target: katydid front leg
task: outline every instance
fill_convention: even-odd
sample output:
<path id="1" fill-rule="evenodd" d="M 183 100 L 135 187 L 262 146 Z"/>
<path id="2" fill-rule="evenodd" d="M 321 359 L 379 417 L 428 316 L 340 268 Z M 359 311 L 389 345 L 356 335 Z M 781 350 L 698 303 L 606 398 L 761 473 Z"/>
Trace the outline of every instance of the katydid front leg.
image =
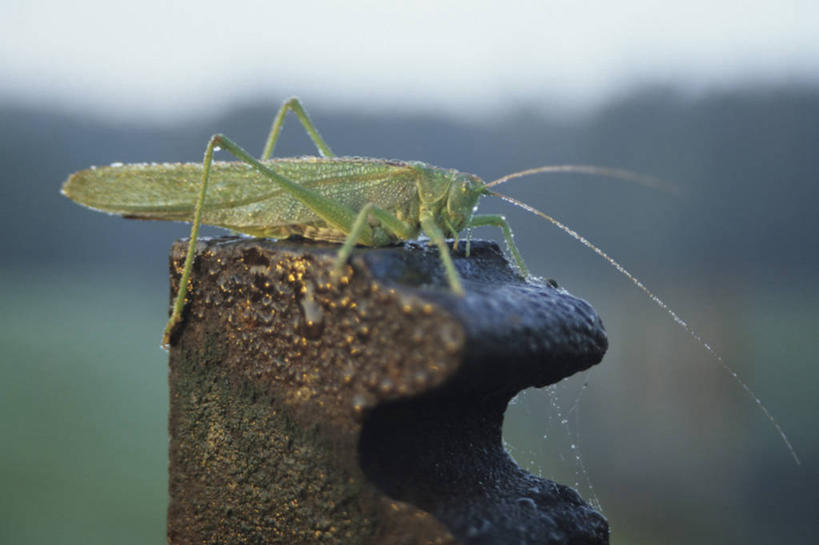
<path id="1" fill-rule="evenodd" d="M 202 210 L 206 192 L 210 169 L 212 162 L 216 137 L 212 137 L 206 148 L 203 163 L 202 179 L 195 207 L 194 215 L 189 243 L 176 297 L 171 315 L 163 333 L 162 346 L 167 350 L 170 345 L 170 337 L 181 318 L 187 292 L 187 285 L 194 258 L 195 246 L 201 223 Z"/>
<path id="2" fill-rule="evenodd" d="M 502 230 L 507 246 L 511 252 L 522 275 L 527 276 L 528 272 L 526 267 L 515 243 L 511 229 L 503 216 L 499 215 L 477 215 L 472 217 L 467 228 L 483 226 L 491 226 L 498 227 Z"/>

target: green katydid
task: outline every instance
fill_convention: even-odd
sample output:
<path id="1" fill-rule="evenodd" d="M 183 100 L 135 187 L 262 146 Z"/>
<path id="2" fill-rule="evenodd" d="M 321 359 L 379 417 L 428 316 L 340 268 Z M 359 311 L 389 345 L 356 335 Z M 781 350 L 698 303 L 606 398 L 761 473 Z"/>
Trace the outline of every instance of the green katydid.
<path id="1" fill-rule="evenodd" d="M 415 161 L 399 161 L 354 157 L 335 157 L 296 97 L 286 100 L 276 115 L 259 160 L 224 135 L 213 135 L 206 148 L 203 163 L 171 164 L 117 164 L 80 171 L 70 176 L 62 188 L 63 194 L 86 207 L 131 218 L 192 222 L 190 241 L 173 309 L 163 335 L 163 346 L 168 347 L 172 330 L 181 322 L 199 227 L 203 223 L 254 236 L 284 238 L 293 235 L 330 242 L 341 242 L 333 270 L 340 272 L 355 245 L 381 246 L 416 238 L 423 231 L 438 248 L 451 291 L 462 295 L 464 291 L 447 246 L 446 236 L 457 239 L 462 231 L 485 225 L 499 227 L 522 275 L 528 272 L 514 242 L 511 229 L 502 215 L 475 215 L 476 206 L 481 196 L 493 195 L 542 217 L 590 248 L 628 278 L 662 308 L 729 371 L 770 420 L 798 464 L 797 454 L 779 425 L 758 398 L 717 353 L 671 309 L 635 277 L 594 244 L 554 218 L 522 202 L 489 189 L 515 178 L 541 173 L 570 172 L 620 178 L 651 186 L 668 187 L 662 180 L 628 171 L 584 165 L 543 166 L 512 173 L 487 183 L 476 176 Z M 318 150 L 320 157 L 271 158 L 287 111 L 294 112 Z M 233 155 L 239 162 L 214 162 L 213 154 L 221 148 Z"/>
<path id="2" fill-rule="evenodd" d="M 422 163 L 352 157 L 335 157 L 296 97 L 288 99 L 277 112 L 259 161 L 224 135 L 214 135 L 209 141 L 202 164 L 114 164 L 107 167 L 95 167 L 71 175 L 62 188 L 63 194 L 86 207 L 131 218 L 193 222 L 190 242 L 174 307 L 162 343 L 167 346 L 170 332 L 181 319 L 199 226 L 203 223 L 254 236 L 284 238 L 296 234 L 310 239 L 341 243 L 334 269 L 339 272 L 355 245 L 380 246 L 415 238 L 423 231 L 438 248 L 451 289 L 458 294 L 465 293 L 445 242 L 447 234 L 457 239 L 462 230 L 480 226 L 499 226 L 520 271 L 525 275 L 526 268 L 513 240 L 511 230 L 502 215 L 474 215 L 479 197 L 490 194 L 513 200 L 487 189 L 516 177 L 543 172 L 567 171 L 611 175 L 657 186 L 661 181 L 626 171 L 587 166 L 546 166 L 511 174 L 487 184 L 476 176 Z M 295 113 L 318 150 L 320 157 L 280 158 L 270 160 L 288 110 Z M 231 152 L 240 162 L 213 162 L 213 153 L 221 149 Z"/>

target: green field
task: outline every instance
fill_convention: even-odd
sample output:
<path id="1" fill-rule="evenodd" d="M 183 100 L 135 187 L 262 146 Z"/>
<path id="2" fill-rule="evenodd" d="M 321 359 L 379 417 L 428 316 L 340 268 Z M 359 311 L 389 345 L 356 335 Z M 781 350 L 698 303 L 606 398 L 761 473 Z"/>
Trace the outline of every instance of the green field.
<path id="1" fill-rule="evenodd" d="M 3 354 L 0 369 L 0 476 L 4 491 L 0 498 L 0 544 L 132 544 L 163 543 L 167 488 L 167 383 L 166 356 L 158 346 L 166 299 L 163 292 L 121 272 L 114 275 L 52 269 L 44 271 L 2 271 L 0 342 Z"/>

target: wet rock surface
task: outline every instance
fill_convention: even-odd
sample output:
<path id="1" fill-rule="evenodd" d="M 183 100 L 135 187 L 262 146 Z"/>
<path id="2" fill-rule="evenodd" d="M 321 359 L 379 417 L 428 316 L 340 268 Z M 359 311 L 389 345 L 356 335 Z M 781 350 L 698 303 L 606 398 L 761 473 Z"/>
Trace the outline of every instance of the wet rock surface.
<path id="1" fill-rule="evenodd" d="M 338 246 L 304 242 L 281 242 L 225 237 L 199 242 L 184 321 L 173 338 L 170 359 L 171 412 L 170 495 L 168 534 L 170 543 L 458 543 L 470 544 L 547 543 L 608 543 L 607 521 L 568 487 L 530 475 L 518 467 L 502 448 L 501 429 L 505 405 L 522 388 L 548 385 L 599 362 L 608 344 L 598 316 L 588 304 L 553 286 L 522 280 L 492 243 L 473 242 L 471 256 L 454 255 L 468 295 L 460 298 L 450 292 L 436 251 L 421 243 L 377 249 L 357 249 L 341 279 L 329 275 Z M 172 297 L 176 290 L 186 245 L 180 240 L 171 250 Z"/>

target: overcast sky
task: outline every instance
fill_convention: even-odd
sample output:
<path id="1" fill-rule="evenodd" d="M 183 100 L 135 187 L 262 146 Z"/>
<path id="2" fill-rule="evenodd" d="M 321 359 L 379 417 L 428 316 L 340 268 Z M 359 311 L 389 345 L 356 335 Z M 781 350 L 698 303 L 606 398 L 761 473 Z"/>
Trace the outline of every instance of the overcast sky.
<path id="1" fill-rule="evenodd" d="M 477 0 L 458 2 L 415 0 L 394 3 L 386 0 L 219 2 L 208 0 L 117 2 L 113 0 L 0 0 L 0 99 L 83 107 L 132 119 L 195 115 L 201 109 L 268 95 L 274 101 L 292 93 L 329 107 L 370 104 L 377 108 L 422 108 L 468 116 L 481 107 L 492 113 L 506 101 L 529 101 L 544 107 L 568 109 L 582 108 L 643 83 L 670 83 L 691 91 L 742 84 L 816 81 L 819 77 L 819 0 L 687 0 L 675 3 L 649 0 L 492 2 Z"/>

